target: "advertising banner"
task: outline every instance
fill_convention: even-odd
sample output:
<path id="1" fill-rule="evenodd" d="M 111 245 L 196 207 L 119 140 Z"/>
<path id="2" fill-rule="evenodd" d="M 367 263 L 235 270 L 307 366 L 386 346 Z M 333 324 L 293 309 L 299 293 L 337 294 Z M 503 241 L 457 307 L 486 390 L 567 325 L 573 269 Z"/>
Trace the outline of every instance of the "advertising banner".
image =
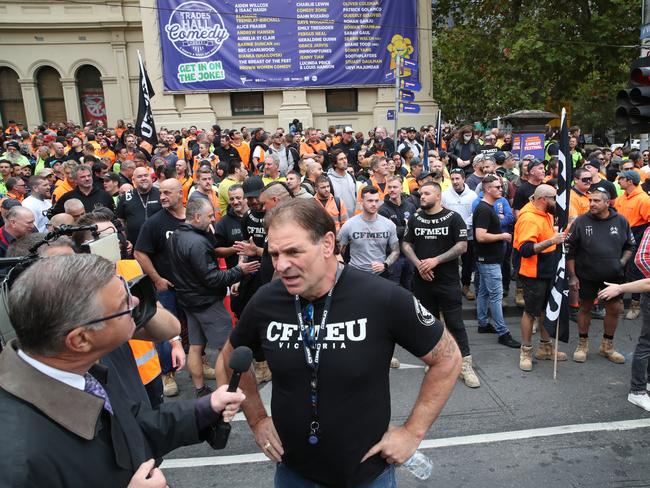
<path id="1" fill-rule="evenodd" d="M 224 2 L 189 0 L 158 0 L 160 36 L 163 59 L 163 78 L 165 91 L 243 90 L 300 87 L 321 87 L 383 85 L 391 84 L 385 74 L 395 69 L 395 52 L 407 60 L 417 62 L 417 0 L 335 0 L 276 2 L 255 0 Z M 416 70 L 405 69 L 405 77 L 419 85 Z"/>
<path id="2" fill-rule="evenodd" d="M 526 155 L 532 154 L 536 158 L 540 160 L 544 160 L 544 133 L 525 133 L 521 134 L 513 134 L 513 145 L 512 152 L 519 161 Z"/>
<path id="3" fill-rule="evenodd" d="M 96 90 L 86 90 L 80 94 L 84 122 L 99 122 L 106 127 L 107 123 L 106 110 L 104 95 L 102 89 Z"/>

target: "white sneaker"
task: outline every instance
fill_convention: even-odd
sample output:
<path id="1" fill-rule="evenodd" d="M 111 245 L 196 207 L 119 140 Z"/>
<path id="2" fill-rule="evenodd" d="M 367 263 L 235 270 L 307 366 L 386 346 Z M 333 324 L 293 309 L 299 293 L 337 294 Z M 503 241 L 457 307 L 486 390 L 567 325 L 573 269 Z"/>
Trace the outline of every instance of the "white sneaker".
<path id="1" fill-rule="evenodd" d="M 650 412 L 650 397 L 646 394 L 639 394 L 629 393 L 627 398 L 629 402 L 645 410 Z"/>

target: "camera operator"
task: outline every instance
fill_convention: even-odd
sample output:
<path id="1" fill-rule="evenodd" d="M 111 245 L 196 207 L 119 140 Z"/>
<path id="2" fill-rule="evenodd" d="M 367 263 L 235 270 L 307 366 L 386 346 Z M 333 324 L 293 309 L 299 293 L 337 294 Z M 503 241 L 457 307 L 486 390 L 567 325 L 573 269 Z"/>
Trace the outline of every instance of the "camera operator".
<path id="1" fill-rule="evenodd" d="M 39 260 L 17 278 L 9 294 L 9 316 L 18 336 L 0 355 L 0 414 L 6 423 L 3 443 L 0 449 L 0 470 L 10 486 L 46 486 L 55 488 L 73 486 L 113 487 L 142 486 L 149 475 L 160 481 L 162 473 L 154 469 L 152 461 L 181 446 L 194 444 L 205 440 L 214 445 L 217 422 L 231 420 L 245 397 L 241 392 L 228 393 L 226 384 L 209 396 L 193 402 L 178 402 L 151 409 L 138 377 L 135 362 L 126 342 L 134 336 L 148 340 L 155 340 L 180 331 L 178 321 L 162 308 L 158 308 L 155 315 L 143 328 L 136 331 L 131 313 L 139 304 L 138 298 L 132 296 L 124 280 L 115 275 L 114 264 L 96 255 L 68 255 Z"/>

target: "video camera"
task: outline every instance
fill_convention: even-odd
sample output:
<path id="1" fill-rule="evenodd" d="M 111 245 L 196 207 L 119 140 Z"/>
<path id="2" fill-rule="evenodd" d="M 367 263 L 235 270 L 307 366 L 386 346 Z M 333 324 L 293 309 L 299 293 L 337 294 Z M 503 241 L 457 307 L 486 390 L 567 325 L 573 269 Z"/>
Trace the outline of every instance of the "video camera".
<path id="1" fill-rule="evenodd" d="M 119 261 L 120 255 L 119 240 L 116 233 L 105 236 L 100 236 L 97 225 L 76 226 L 72 225 L 63 225 L 48 233 L 44 238 L 29 249 L 29 254 L 25 256 L 6 258 L 0 258 L 0 308 L 0 351 L 5 344 L 16 336 L 8 314 L 8 297 L 11 287 L 20 274 L 41 258 L 38 250 L 43 246 L 63 235 L 69 236 L 77 232 L 91 231 L 92 239 L 85 242 L 81 245 L 80 252 L 99 255 L 113 262 Z M 156 313 L 156 292 L 153 283 L 147 275 L 142 275 L 128 281 L 130 292 L 139 299 L 139 304 L 131 313 L 137 328 L 143 327 Z"/>

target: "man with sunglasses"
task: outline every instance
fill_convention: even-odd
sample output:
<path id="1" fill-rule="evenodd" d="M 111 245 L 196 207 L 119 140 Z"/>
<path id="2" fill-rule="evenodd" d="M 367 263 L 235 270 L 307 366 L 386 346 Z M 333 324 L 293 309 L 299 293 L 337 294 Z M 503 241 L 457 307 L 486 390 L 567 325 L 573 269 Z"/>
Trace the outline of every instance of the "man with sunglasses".
<path id="1" fill-rule="evenodd" d="M 133 358 L 119 370 L 110 362 L 108 367 L 97 362 L 129 347 L 125 343 L 133 337 L 148 339 L 149 324 L 137 331 L 131 314 L 139 300 L 131 295 L 125 282 L 115 275 L 115 264 L 93 254 L 55 256 L 38 261 L 18 277 L 9 294 L 8 311 L 17 336 L 0 355 L 0 413 L 7 426 L 0 452 L 0 469 L 3 481 L 12 486 L 47 486 L 51 487 L 84 486 L 103 487 L 164 486 L 160 471 L 154 468 L 154 461 L 174 449 L 206 440 L 213 444 L 215 440 L 215 427 L 218 422 L 231 420 L 244 397 L 241 392 L 228 393 L 226 384 L 205 401 L 168 403 L 154 410 L 149 406 L 141 387 L 129 381 L 121 372 L 129 368 L 137 378 L 137 370 Z M 179 329 L 178 322 L 166 315 L 167 320 L 158 318 L 154 317 L 158 326 Z M 162 484 L 144 484 L 149 476 Z"/>
<path id="2" fill-rule="evenodd" d="M 531 371 L 533 367 L 533 350 L 532 343 L 533 323 L 536 318 L 542 323 L 544 310 L 549 299 L 556 270 L 556 246 L 564 241 L 565 234 L 554 231 L 553 220 L 557 193 L 555 187 L 541 183 L 535 190 L 530 202 L 522 208 L 515 225 L 513 246 L 519 253 L 521 257 L 519 273 L 523 288 L 524 308 L 521 321 L 522 344 L 521 346 L 519 368 L 523 371 Z M 553 360 L 556 353 L 558 362 L 566 360 L 566 355 L 560 351 L 556 352 L 550 340 L 550 336 L 544 327 L 540 327 L 540 343 L 535 355 L 536 359 L 544 359 Z"/>

